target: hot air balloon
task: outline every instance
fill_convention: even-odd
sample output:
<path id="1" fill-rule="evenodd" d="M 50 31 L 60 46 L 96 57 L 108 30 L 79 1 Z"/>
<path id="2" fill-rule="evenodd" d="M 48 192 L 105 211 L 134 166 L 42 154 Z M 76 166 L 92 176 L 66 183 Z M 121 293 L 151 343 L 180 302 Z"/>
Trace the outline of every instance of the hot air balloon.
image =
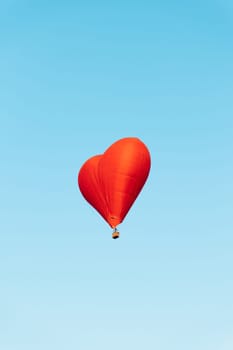
<path id="1" fill-rule="evenodd" d="M 127 137 L 114 142 L 103 154 L 94 156 L 88 159 L 82 166 L 78 174 L 78 186 L 83 196 L 89 204 L 97 210 L 97 211 L 114 230 L 112 234 L 112 238 L 119 238 L 119 232 L 117 227 L 124 219 L 141 191 L 148 177 L 151 164 L 151 160 L 149 151 L 145 144 L 138 138 L 134 137 Z"/>

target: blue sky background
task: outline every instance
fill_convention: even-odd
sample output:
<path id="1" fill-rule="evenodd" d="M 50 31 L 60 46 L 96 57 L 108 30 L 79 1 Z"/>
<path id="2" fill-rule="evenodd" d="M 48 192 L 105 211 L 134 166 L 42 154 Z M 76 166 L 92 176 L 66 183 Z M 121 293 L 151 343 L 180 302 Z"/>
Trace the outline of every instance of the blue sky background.
<path id="1" fill-rule="evenodd" d="M 233 6 L 231 1 L 120 1 L 23 1 L 9 0 L 0 2 L 0 152 L 1 156 L 0 193 L 0 349 L 5 350 L 128 349 L 141 350 L 233 350 L 233 253 L 232 176 L 233 132 Z M 137 136 L 145 142 L 151 151 L 152 169 L 146 186 L 123 223 L 119 227 L 122 236 L 118 241 L 111 240 L 111 229 L 103 220 L 83 199 L 77 188 L 77 172 L 86 159 L 105 150 L 113 141 L 126 136 Z"/>

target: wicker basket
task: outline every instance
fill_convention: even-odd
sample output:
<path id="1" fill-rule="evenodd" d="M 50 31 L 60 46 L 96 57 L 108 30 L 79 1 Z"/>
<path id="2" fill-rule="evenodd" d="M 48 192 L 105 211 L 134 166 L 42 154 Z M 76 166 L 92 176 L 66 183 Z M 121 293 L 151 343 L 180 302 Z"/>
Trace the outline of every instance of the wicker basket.
<path id="1" fill-rule="evenodd" d="M 112 238 L 115 239 L 119 238 L 120 234 L 120 232 L 116 230 L 114 230 L 112 234 Z"/>

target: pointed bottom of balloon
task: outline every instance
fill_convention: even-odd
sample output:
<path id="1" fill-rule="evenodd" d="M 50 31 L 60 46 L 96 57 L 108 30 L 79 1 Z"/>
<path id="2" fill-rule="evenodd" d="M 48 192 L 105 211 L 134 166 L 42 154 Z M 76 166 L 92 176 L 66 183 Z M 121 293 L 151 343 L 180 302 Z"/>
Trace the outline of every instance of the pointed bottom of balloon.
<path id="1" fill-rule="evenodd" d="M 115 229 L 117 225 L 119 225 L 121 223 L 121 219 L 120 221 L 119 217 L 111 215 L 108 216 L 106 221 L 107 221 L 111 228 Z"/>
<path id="2" fill-rule="evenodd" d="M 115 239 L 119 238 L 120 234 L 119 230 L 118 232 L 117 229 L 114 229 L 113 233 L 112 234 L 112 238 Z"/>

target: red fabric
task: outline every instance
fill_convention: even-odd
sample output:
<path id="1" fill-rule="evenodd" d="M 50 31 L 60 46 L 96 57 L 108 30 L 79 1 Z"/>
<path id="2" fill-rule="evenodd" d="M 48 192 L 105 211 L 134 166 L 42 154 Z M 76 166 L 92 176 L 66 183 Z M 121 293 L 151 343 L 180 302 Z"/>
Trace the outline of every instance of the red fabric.
<path id="1" fill-rule="evenodd" d="M 102 155 L 95 156 L 87 160 L 81 168 L 78 175 L 78 183 L 80 190 L 84 197 L 102 216 L 108 223 L 113 228 L 123 221 L 129 210 L 133 204 L 143 187 L 149 174 L 151 162 L 149 151 L 143 142 L 137 138 L 129 137 L 117 141 L 110 146 Z"/>

